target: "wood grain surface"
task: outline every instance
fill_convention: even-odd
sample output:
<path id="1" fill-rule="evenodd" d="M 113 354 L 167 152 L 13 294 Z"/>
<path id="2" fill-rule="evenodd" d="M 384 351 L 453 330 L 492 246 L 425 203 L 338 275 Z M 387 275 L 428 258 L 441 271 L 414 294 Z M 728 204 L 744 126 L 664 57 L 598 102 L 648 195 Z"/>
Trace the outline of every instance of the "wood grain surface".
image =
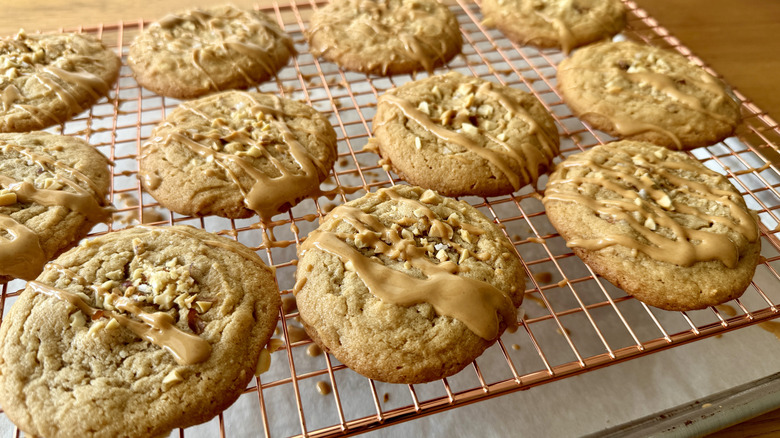
<path id="1" fill-rule="evenodd" d="M 731 84 L 752 100 L 775 120 L 780 120 L 780 94 L 777 82 L 780 65 L 780 0 L 636 0 L 640 7 L 644 8 L 685 45 L 722 75 Z M 29 0 L 13 2 L 2 0 L 0 4 L 0 35 L 13 34 L 20 28 L 28 30 L 53 30 L 61 28 L 136 21 L 142 18 L 152 20 L 179 9 L 224 3 L 218 0 L 167 0 L 163 2 L 116 0 Z M 238 6 L 249 7 L 256 4 L 270 4 L 272 0 L 230 0 Z"/>
<path id="2" fill-rule="evenodd" d="M 723 76 L 726 81 L 752 100 L 775 120 L 780 120 L 780 84 L 780 0 L 636 0 L 639 6 L 645 9 L 695 54 Z M 0 36 L 13 34 L 20 28 L 43 31 L 94 25 L 136 21 L 142 19 L 152 20 L 179 9 L 224 3 L 216 0 L 167 0 L 163 2 L 153 2 L 126 0 L 30 0 L 15 2 L 0 0 Z M 780 409 L 712 435 L 718 438 L 780 436 Z M 230 0 L 234 5 L 248 7 L 258 4 L 270 4 L 270 0 Z"/>

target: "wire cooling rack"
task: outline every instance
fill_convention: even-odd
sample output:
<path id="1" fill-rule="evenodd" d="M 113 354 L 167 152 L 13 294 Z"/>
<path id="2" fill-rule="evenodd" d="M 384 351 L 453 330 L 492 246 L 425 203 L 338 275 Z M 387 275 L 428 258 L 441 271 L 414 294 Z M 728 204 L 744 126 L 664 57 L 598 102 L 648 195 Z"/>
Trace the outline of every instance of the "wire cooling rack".
<path id="1" fill-rule="evenodd" d="M 754 280 L 742 298 L 714 308 L 690 312 L 667 312 L 646 306 L 597 276 L 572 253 L 547 220 L 537 189 L 529 186 L 512 195 L 492 198 L 464 197 L 503 228 L 523 258 L 528 274 L 523 321 L 516 333 L 508 333 L 473 364 L 455 376 L 427 385 L 393 385 L 371 381 L 354 373 L 328 354 L 320 354 L 301 328 L 292 297 L 297 246 L 331 207 L 401 181 L 377 164 L 378 156 L 362 149 L 369 140 L 376 99 L 386 90 L 414 79 L 411 75 L 377 77 L 338 70 L 337 65 L 312 58 L 302 35 L 312 12 L 327 2 L 311 0 L 263 8 L 290 33 L 300 54 L 273 80 L 257 88 L 307 102 L 328 116 L 339 136 L 339 160 L 324 187 L 334 195 L 307 200 L 263 225 L 257 219 L 229 220 L 215 217 L 191 218 L 168 212 L 142 191 L 137 175 L 137 153 L 154 126 L 180 102 L 139 88 L 126 64 L 110 97 L 53 131 L 85 138 L 114 162 L 111 199 L 118 211 L 112 224 L 96 227 L 92 236 L 142 223 L 154 225 L 187 224 L 230 236 L 254 249 L 277 270 L 277 281 L 285 304 L 275 338 L 283 345 L 273 354 L 270 369 L 254 379 L 236 404 L 207 424 L 173 433 L 183 436 L 319 436 L 361 433 L 546 383 L 755 324 L 778 324 L 767 321 L 779 315 L 780 291 L 780 219 L 779 126 L 735 89 L 745 121 L 737 136 L 690 154 L 731 180 L 760 218 L 762 257 Z M 450 6 L 458 18 L 464 38 L 463 53 L 438 72 L 455 70 L 534 93 L 554 116 L 560 132 L 563 157 L 612 139 L 575 119 L 555 90 L 556 65 L 564 58 L 558 50 L 540 50 L 511 43 L 497 31 L 483 28 L 478 4 L 458 0 Z M 704 64 L 634 3 L 628 2 L 629 26 L 619 37 L 676 50 L 698 65 Z M 126 58 L 130 42 L 147 22 L 141 21 L 70 30 L 96 34 Z M 0 308 L 4 315 L 25 283 L 17 280 L 1 287 Z"/>

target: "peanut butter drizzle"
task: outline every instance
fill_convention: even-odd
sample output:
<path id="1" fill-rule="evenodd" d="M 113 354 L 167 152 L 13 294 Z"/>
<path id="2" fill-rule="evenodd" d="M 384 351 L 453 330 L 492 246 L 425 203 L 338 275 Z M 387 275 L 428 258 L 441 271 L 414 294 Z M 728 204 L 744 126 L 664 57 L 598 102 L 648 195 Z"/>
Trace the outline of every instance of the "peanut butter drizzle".
<path id="1" fill-rule="evenodd" d="M 434 50 L 428 50 L 424 47 L 433 47 L 431 46 L 425 45 L 414 35 L 406 33 L 399 33 L 397 37 L 402 41 L 406 50 L 406 55 L 421 64 L 428 73 L 431 74 L 434 68 L 434 63 L 432 57 L 428 56 L 432 53 L 436 54 L 441 59 L 443 54 Z M 388 66 L 386 64 L 383 69 L 386 70 Z"/>
<path id="2" fill-rule="evenodd" d="M 193 49 L 190 63 L 208 79 L 210 89 L 217 90 L 221 89 L 201 64 L 201 53 L 221 50 L 228 54 L 232 50 L 248 57 L 253 61 L 258 62 L 260 66 L 269 76 L 273 76 L 276 72 L 272 67 L 274 61 L 269 52 L 273 47 L 274 41 L 270 40 L 268 46 L 264 48 L 256 44 L 228 39 L 236 37 L 229 35 L 225 39 L 225 32 L 214 25 L 214 20 L 221 20 L 207 11 L 195 9 L 190 11 L 185 15 L 169 14 L 158 21 L 160 29 L 171 32 L 176 27 L 185 22 L 191 22 L 204 30 L 211 30 L 210 37 L 215 37 L 214 41 L 190 35 L 197 47 Z M 255 24 L 260 24 L 264 29 L 272 34 L 284 44 L 291 55 L 297 53 L 291 40 L 286 35 L 260 19 L 260 23 L 252 23 L 248 26 L 244 23 L 238 22 L 251 34 L 256 34 L 259 29 Z M 231 66 L 250 82 L 256 82 L 243 67 L 231 59 Z M 240 12 L 237 8 L 230 7 L 231 18 L 237 18 Z"/>
<path id="3" fill-rule="evenodd" d="M 725 313 L 728 317 L 732 317 L 736 316 L 737 312 L 735 308 L 730 306 L 726 304 L 721 304 L 723 305 L 718 305 L 714 307 L 721 312 Z"/>
<path id="4" fill-rule="evenodd" d="M 486 94 L 493 97 L 504 107 L 506 111 L 524 121 L 529 127 L 529 134 L 534 135 L 541 146 L 541 150 L 527 145 L 522 145 L 522 158 L 513 155 L 523 169 L 529 171 L 532 180 L 538 179 L 538 171 L 539 165 L 551 161 L 558 153 L 558 147 L 556 141 L 550 138 L 535 119 L 521 106 L 508 96 L 492 88 L 492 83 L 488 82 L 479 86 L 477 90 L 477 94 Z M 503 143 L 506 149 L 511 150 L 508 144 Z"/>
<path id="5" fill-rule="evenodd" d="M 150 174 L 146 174 L 142 176 L 144 184 L 149 190 L 154 190 L 158 188 L 162 181 L 162 179 L 157 175 Z"/>
<path id="6" fill-rule="evenodd" d="M 744 175 L 752 173 L 760 173 L 768 169 L 772 166 L 773 162 L 766 162 L 765 164 L 759 167 L 755 168 L 750 168 L 742 170 L 737 171 L 733 171 L 729 168 L 726 169 L 730 171 L 731 171 L 735 176 Z"/>
<path id="7" fill-rule="evenodd" d="M 61 162 L 50 156 L 37 154 L 27 148 L 12 144 L 4 144 L 0 149 L 15 151 L 29 159 L 44 169 L 49 168 L 56 178 L 74 190 L 75 193 L 58 190 L 39 189 L 29 182 L 20 182 L 6 176 L 0 175 L 0 185 L 16 193 L 21 202 L 35 202 L 45 206 L 63 206 L 81 214 L 92 221 L 102 222 L 108 218 L 114 211 L 101 195 L 103 191 L 86 175 L 76 169 Z M 80 186 L 79 181 L 89 187 L 92 193 Z"/>
<path id="8" fill-rule="evenodd" d="M 403 50 L 392 45 L 387 48 L 394 55 L 418 62 L 428 73 L 432 75 L 436 59 L 444 61 L 446 48 L 443 42 L 438 48 L 433 45 L 425 43 L 412 32 L 404 31 L 402 27 L 409 19 L 404 17 L 398 18 L 388 11 L 387 2 L 368 0 L 361 2 L 361 5 L 371 9 L 370 13 L 373 17 L 363 15 L 347 22 L 341 18 L 339 13 L 330 13 L 328 22 L 311 27 L 308 32 L 308 40 L 312 41 L 315 34 L 325 28 L 331 28 L 335 26 L 348 26 L 353 38 L 363 37 L 370 39 L 375 36 L 390 40 L 397 39 L 403 43 Z M 317 56 L 322 56 L 334 49 L 338 49 L 337 46 L 324 45 L 323 47 L 312 46 L 312 52 Z M 381 65 L 382 74 L 386 74 L 394 56 L 389 56 L 390 60 L 384 61 Z M 371 68 L 377 65 L 378 61 L 372 64 Z M 383 22 L 390 21 L 390 25 Z"/>
<path id="9" fill-rule="evenodd" d="M 73 185 L 77 180 L 85 184 L 98 196 L 102 191 L 95 182 L 91 180 L 88 176 L 74 168 L 67 165 L 57 160 L 50 156 L 37 154 L 27 148 L 13 144 L 4 144 L 1 148 L 8 150 L 13 150 L 25 156 L 29 159 L 42 167 L 50 167 L 54 169 L 60 169 L 69 175 L 72 178 L 64 178 L 63 181 L 76 189 L 77 186 Z"/>
<path id="10" fill-rule="evenodd" d="M 26 148 L 11 144 L 0 145 L 0 150 L 5 151 L 11 150 L 19 153 L 43 168 L 61 169 L 93 189 L 93 193 L 88 192 L 75 181 L 58 173 L 52 172 L 58 179 L 73 189 L 76 193 L 59 190 L 39 189 L 29 182 L 16 180 L 0 173 L 0 186 L 16 194 L 18 202 L 39 204 L 45 206 L 62 206 L 83 215 L 90 221 L 101 222 L 109 218 L 114 209 L 104 205 L 105 201 L 101 196 L 101 192 L 94 183 L 84 174 L 48 156 L 36 154 Z M 27 280 L 34 279 L 48 260 L 40 244 L 38 236 L 30 229 L 9 216 L 0 215 L 0 229 L 9 232 L 13 238 L 0 240 L 0 275 L 9 275 Z"/>
<path id="11" fill-rule="evenodd" d="M 97 309 L 87 304 L 76 294 L 35 281 L 30 281 L 29 284 L 34 292 L 68 302 L 90 317 L 97 317 L 98 311 L 113 318 L 121 325 L 127 328 L 141 338 L 163 348 L 171 354 L 179 365 L 193 365 L 207 360 L 211 353 L 211 345 L 205 340 L 195 335 L 183 332 L 173 325 L 174 319 L 171 315 L 163 312 L 150 313 L 144 312 L 127 297 L 118 297 L 116 307 L 137 317 L 141 322 L 136 321 L 119 313 L 105 309 Z"/>
<path id="12" fill-rule="evenodd" d="M 417 246 L 413 240 L 405 239 L 381 223 L 378 219 L 354 207 L 341 206 L 331 211 L 331 217 L 348 221 L 378 254 L 382 254 L 392 259 L 400 259 L 410 262 L 413 267 L 420 270 L 426 278 L 416 278 L 382 264 L 373 261 L 345 242 L 350 236 L 342 236 L 334 232 L 317 230 L 310 234 L 301 247 L 302 254 L 314 247 L 338 257 L 345 264 L 350 263 L 370 292 L 382 301 L 402 306 L 410 306 L 426 302 L 432 305 L 437 314 L 452 317 L 462 322 L 473 332 L 484 339 L 493 340 L 499 335 L 498 313 L 510 330 L 516 327 L 516 311 L 512 302 L 506 294 L 485 282 L 456 275 L 460 267 L 451 261 L 436 264 L 425 258 L 425 250 Z M 306 284 L 299 279 L 295 292 Z"/>
<path id="13" fill-rule="evenodd" d="M 429 116 L 416 108 L 409 101 L 391 94 L 384 94 L 383 100 L 398 107 L 406 117 L 415 121 L 423 128 L 446 142 L 454 143 L 480 156 L 496 166 L 507 179 L 516 191 L 520 189 L 520 177 L 507 164 L 507 157 L 517 162 L 521 170 L 529 180 L 535 181 L 538 177 L 540 165 L 544 165 L 557 154 L 557 147 L 540 126 L 529 113 L 512 99 L 499 91 L 494 90 L 491 83 L 484 83 L 478 87 L 477 94 L 487 95 L 497 100 L 506 111 L 529 125 L 529 134 L 534 135 L 542 148 L 536 148 L 528 144 L 523 144 L 519 151 L 514 149 L 508 144 L 488 135 L 486 137 L 504 148 L 501 152 L 494 151 L 480 145 L 465 135 L 446 128 L 433 122 Z"/>
<path id="14" fill-rule="evenodd" d="M 43 71 L 60 78 L 65 82 L 77 87 L 82 88 L 97 99 L 107 94 L 109 90 L 109 85 L 101 78 L 89 72 L 83 71 L 77 72 L 64 70 L 60 68 L 51 65 L 43 68 Z"/>
<path id="15" fill-rule="evenodd" d="M 56 95 L 59 99 L 67 105 L 76 108 L 80 111 L 83 109 L 73 95 L 65 88 L 61 86 L 51 78 L 48 77 L 41 74 L 35 76 L 38 81 Z"/>
<path id="16" fill-rule="evenodd" d="M 776 338 L 780 339 L 780 323 L 775 321 L 766 321 L 768 322 L 762 322 L 757 325 L 766 331 L 767 331 L 775 335 L 777 337 Z"/>
<path id="17" fill-rule="evenodd" d="M 8 216 L 0 215 L 0 230 L 4 230 L 10 234 L 13 239 L 0 238 L 0 275 L 9 275 L 27 280 L 34 279 L 40 272 L 42 266 L 46 263 L 47 259 L 40 245 L 38 236 L 25 226 Z"/>
<path id="18" fill-rule="evenodd" d="M 262 227 L 262 234 L 261 232 L 262 239 L 262 244 L 259 246 L 264 249 L 279 248 L 285 248 L 295 244 L 295 240 L 288 240 L 278 241 L 273 233 L 273 229 L 264 227 Z"/>
<path id="19" fill-rule="evenodd" d="M 18 104 L 14 104 L 13 107 L 21 109 L 30 115 L 34 119 L 39 123 L 43 125 L 48 125 L 46 119 L 42 119 L 39 115 L 40 114 L 44 115 L 49 120 L 56 124 L 61 122 L 59 118 L 52 113 L 42 108 L 30 105 Z"/>
<path id="20" fill-rule="evenodd" d="M 567 243 L 567 247 L 579 247 L 591 250 L 598 250 L 614 245 L 619 245 L 642 252 L 653 259 L 681 266 L 690 266 L 698 262 L 720 260 L 726 267 L 733 268 L 738 264 L 739 251 L 736 243 L 731 241 L 727 235 L 685 227 L 675 220 L 672 213 L 693 216 L 708 224 L 719 223 L 740 234 L 749 242 L 755 242 L 759 236 L 756 221 L 746 209 L 730 198 L 736 194 L 729 191 L 715 188 L 670 173 L 667 169 L 687 171 L 722 177 L 718 173 L 683 162 L 665 162 L 652 154 L 640 154 L 628 159 L 621 158 L 616 147 L 605 145 L 597 159 L 564 161 L 560 166 L 566 169 L 581 167 L 596 169 L 604 176 L 598 177 L 574 177 L 551 181 L 546 187 L 545 202 L 551 200 L 583 204 L 600 215 L 605 215 L 627 223 L 646 243 L 628 235 L 610 235 L 596 239 L 572 239 Z M 633 171 L 638 165 L 666 180 L 679 191 L 691 197 L 697 197 L 726 206 L 734 219 L 712 215 L 691 206 L 675 202 L 649 178 L 634 176 Z M 594 184 L 619 195 L 618 199 L 597 200 L 581 194 L 564 193 L 559 187 L 568 184 Z M 648 221 L 672 231 L 674 238 L 668 238 L 652 230 L 645 225 Z M 612 160 L 627 171 L 614 170 L 596 163 Z M 637 221 L 631 213 L 638 213 L 644 222 Z M 647 195 L 644 201 L 640 195 L 643 190 Z"/>
<path id="21" fill-rule="evenodd" d="M 105 220 L 113 210 L 99 205 L 97 199 L 93 196 L 85 191 L 78 193 L 67 192 L 59 190 L 38 189 L 30 182 L 20 182 L 2 175 L 0 175 L 0 184 L 17 195 L 18 202 L 30 203 L 34 202 L 44 206 L 63 206 L 81 214 L 90 220 L 99 222 Z"/>
<path id="22" fill-rule="evenodd" d="M 262 59 L 261 66 L 269 76 L 273 76 L 275 72 L 271 67 L 272 60 L 267 50 L 253 44 L 234 41 L 223 41 L 222 44 L 226 50 L 233 50 L 244 55 L 256 60 L 257 59 Z M 242 74 L 247 75 L 241 68 Z M 236 67 L 240 69 L 237 65 Z"/>
<path id="23" fill-rule="evenodd" d="M 40 69 L 40 72 L 34 76 L 47 88 L 56 94 L 58 98 L 68 105 L 80 110 L 83 109 L 78 100 L 71 91 L 60 85 L 52 79 L 42 73 L 47 73 L 52 76 L 60 79 L 67 84 L 69 84 L 75 88 L 82 88 L 97 99 L 108 93 L 109 85 L 99 77 L 88 72 L 70 72 L 54 66 L 48 66 Z"/>
<path id="24" fill-rule="evenodd" d="M 81 88 L 97 99 L 107 94 L 110 86 L 101 78 L 87 71 L 68 71 L 53 65 L 43 66 L 39 63 L 35 63 L 35 71 L 21 71 L 19 76 L 31 76 L 35 78 L 43 85 L 55 94 L 64 103 L 80 110 L 82 107 L 71 91 L 60 85 L 47 75 L 57 78 L 74 88 Z M 21 90 L 15 84 L 11 84 L 3 90 L 2 97 L 3 111 L 8 111 L 14 106 L 27 112 L 39 122 L 43 122 L 32 109 L 44 112 L 49 119 L 59 124 L 59 119 L 39 108 L 26 105 L 16 105 L 16 101 L 25 97 Z M 21 52 L 30 50 L 26 45 L 18 41 L 10 41 Z M 68 59 L 92 59 L 89 57 L 71 54 Z"/>
<path id="25" fill-rule="evenodd" d="M 316 385 L 317 390 L 321 395 L 325 396 L 331 393 L 331 388 L 329 384 L 327 382 L 323 381 L 319 381 Z"/>
<path id="26" fill-rule="evenodd" d="M 646 82 L 653 88 L 666 95 L 673 100 L 692 110 L 697 111 L 719 121 L 728 123 L 729 118 L 720 114 L 707 110 L 703 103 L 693 95 L 686 94 L 677 88 L 673 79 L 666 74 L 651 72 L 635 72 L 631 73 L 621 70 L 618 66 L 603 71 L 603 73 L 616 73 L 634 83 Z M 629 117 L 621 117 L 617 115 L 592 111 L 588 111 L 582 114 L 590 114 L 605 117 L 612 123 L 615 130 L 620 136 L 627 137 L 650 131 L 654 131 L 669 137 L 674 142 L 678 149 L 682 149 L 682 143 L 675 134 L 655 124 L 634 120 Z M 728 95 L 713 77 L 705 73 L 702 76 L 703 80 L 697 80 L 687 76 L 683 78 L 687 83 L 695 84 L 699 89 L 705 89 L 725 99 L 729 99 Z M 644 93 L 631 93 L 640 97 Z"/>
<path id="27" fill-rule="evenodd" d="M 536 11 L 535 14 L 551 25 L 557 31 L 561 46 L 562 51 L 566 54 L 569 54 L 576 45 L 576 40 L 573 35 L 571 29 L 569 28 L 561 17 L 552 17 Z"/>
<path id="28" fill-rule="evenodd" d="M 348 195 L 353 194 L 361 190 L 363 190 L 363 186 L 355 186 L 351 187 L 347 186 L 340 186 L 327 190 L 316 189 L 311 195 L 312 198 L 321 197 L 325 197 L 330 200 L 334 200 L 338 195 Z"/>
<path id="29" fill-rule="evenodd" d="M 232 133 L 230 140 L 237 141 L 246 144 L 252 144 L 260 148 L 264 156 L 274 165 L 281 175 L 277 177 L 270 177 L 255 167 L 250 160 L 233 154 L 216 151 L 209 146 L 176 132 L 169 134 L 164 141 L 166 145 L 174 140 L 189 148 L 197 154 L 205 158 L 212 157 L 215 163 L 227 173 L 241 191 L 245 199 L 245 205 L 260 215 L 266 221 L 279 212 L 280 208 L 285 204 L 294 202 L 302 193 L 316 192 L 319 188 L 320 176 L 330 172 L 322 162 L 312 155 L 300 144 L 283 119 L 292 116 L 285 113 L 280 109 L 262 105 L 250 97 L 253 111 L 271 115 L 277 119 L 268 121 L 282 136 L 283 141 L 288 147 L 290 153 L 302 172 L 298 174 L 288 168 L 276 158 L 272 156 L 260 142 L 255 142 L 249 137 L 236 132 Z M 230 168 L 228 164 L 234 164 L 248 176 L 256 181 L 248 191 L 242 186 L 238 177 Z M 211 123 L 213 119 L 202 112 L 183 103 L 183 108 Z"/>
<path id="30" fill-rule="evenodd" d="M 201 64 L 200 59 L 201 49 L 197 48 L 191 52 L 191 56 L 190 63 L 208 80 L 209 86 L 212 90 L 218 91 L 220 89 L 216 82 L 212 77 L 205 69 Z M 233 65 L 239 70 L 241 70 L 240 67 Z"/>
<path id="31" fill-rule="evenodd" d="M 667 136 L 671 139 L 678 149 L 682 150 L 682 143 L 678 137 L 673 133 L 657 125 L 653 124 L 615 116 L 608 116 L 605 114 L 589 111 L 582 114 L 584 115 L 591 114 L 606 117 L 609 119 L 612 124 L 614 129 L 623 137 L 628 137 L 649 131 L 653 131 Z"/>
<path id="32" fill-rule="evenodd" d="M 684 93 L 675 87 L 675 83 L 668 75 L 650 72 L 638 72 L 630 73 L 624 72 L 623 75 L 627 77 L 630 81 L 636 83 L 645 82 L 649 84 L 654 88 L 670 97 L 673 100 L 681 102 L 684 106 L 702 113 L 714 119 L 721 121 L 728 121 L 727 117 L 713 112 L 706 109 L 700 100 L 691 95 Z M 717 93 L 722 97 L 729 98 L 722 89 L 717 89 Z M 702 83 L 689 78 L 685 78 L 687 82 L 691 82 L 701 86 Z M 712 91 L 714 87 L 705 87 Z"/>
<path id="33" fill-rule="evenodd" d="M 415 108 L 408 101 L 389 94 L 384 94 L 383 100 L 399 107 L 407 118 L 412 119 L 424 128 L 444 141 L 456 144 L 484 158 L 496 166 L 507 178 L 515 190 L 519 190 L 519 178 L 505 163 L 502 159 L 502 154 L 493 151 L 482 147 L 464 135 L 435 124 L 427 115 Z"/>

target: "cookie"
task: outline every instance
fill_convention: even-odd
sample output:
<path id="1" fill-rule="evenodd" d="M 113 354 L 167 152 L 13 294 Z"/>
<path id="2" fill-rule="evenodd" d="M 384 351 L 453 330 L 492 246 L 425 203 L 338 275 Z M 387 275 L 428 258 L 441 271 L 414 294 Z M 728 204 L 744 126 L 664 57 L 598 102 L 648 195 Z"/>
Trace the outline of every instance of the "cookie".
<path id="1" fill-rule="evenodd" d="M 756 218 L 748 209 L 740 194 L 725 177 L 709 169 L 686 154 L 643 142 L 619 141 L 596 147 L 585 152 L 568 157 L 550 176 L 543 200 L 548 218 L 568 244 L 594 271 L 646 304 L 668 310 L 694 310 L 716 305 L 740 297 L 750 283 L 759 260 L 760 242 Z"/>
<path id="2" fill-rule="evenodd" d="M 217 215 L 230 218 L 245 218 L 255 213 L 266 219 L 287 210 L 301 199 L 319 190 L 319 185 L 327 176 L 336 158 L 336 135 L 328 119 L 306 104 L 273 95 L 239 91 L 230 91 L 209 96 L 180 105 L 153 131 L 150 140 L 143 145 L 140 157 L 140 175 L 145 189 L 166 208 L 184 215 Z"/>
<path id="3" fill-rule="evenodd" d="M 540 174 L 545 172 L 558 152 L 559 140 L 554 121 L 541 103 L 530 93 L 452 72 L 407 83 L 380 96 L 373 124 L 376 146 L 385 163 L 402 178 L 412 184 L 435 190 L 447 196 L 475 195 L 484 196 L 496 196 L 513 192 L 528 184 L 535 183 Z"/>
<path id="4" fill-rule="evenodd" d="M 109 220 L 112 210 L 106 198 L 111 178 L 107 159 L 93 147 L 81 139 L 42 132 L 0 134 L 0 284 L 15 278 L 32 280 L 40 273 L 45 263 L 86 235 L 95 224 Z"/>
<path id="5" fill-rule="evenodd" d="M 626 25 L 625 9 L 620 0 L 482 0 L 481 9 L 484 18 L 483 23 L 486 27 L 497 28 L 512 41 L 522 45 L 531 45 L 542 48 L 559 48 L 568 53 L 575 48 L 611 37 L 620 32 Z"/>
<path id="6" fill-rule="evenodd" d="M 516 328 L 516 308 L 522 301 L 524 290 L 524 269 L 512 244 L 492 222 L 470 205 L 418 187 L 394 186 L 347 203 L 332 210 L 317 229 L 309 235 L 301 247 L 294 291 L 302 323 L 313 340 L 347 366 L 366 377 L 393 383 L 423 383 L 456 374 L 497 340 L 505 328 Z"/>
<path id="7" fill-rule="evenodd" d="M 728 93 L 721 82 L 679 54 L 658 48 L 627 41 L 596 44 L 581 49 L 560 63 L 557 76 L 559 92 L 574 114 L 594 127 L 620 138 L 650 142 L 675 149 L 688 149 L 710 145 L 732 135 L 740 122 L 740 106 Z"/>
<path id="8" fill-rule="evenodd" d="M 235 402 L 253 376 L 260 352 L 274 331 L 281 303 L 272 270 L 252 251 L 232 240 L 186 226 L 163 228 L 141 226 L 105 235 L 84 243 L 54 260 L 35 281 L 30 282 L 0 327 L 0 399 L 4 412 L 27 435 L 53 437 L 167 437 L 172 429 L 205 422 Z"/>
<path id="9" fill-rule="evenodd" d="M 446 64 L 461 51 L 462 40 L 457 20 L 447 7 L 434 0 L 335 0 L 329 4 L 315 11 L 311 19 L 311 24 L 306 34 L 312 54 L 336 63 L 344 69 L 379 75 L 390 75 L 425 70 L 430 74 L 435 68 Z"/>
<path id="10" fill-rule="evenodd" d="M 193 98 L 217 91 L 249 87 L 270 79 L 283 67 L 296 52 L 291 39 L 272 19 L 260 11 L 242 10 L 230 5 L 225 5 L 204 9 L 194 9 L 167 16 L 147 27 L 133 42 L 129 50 L 128 63 L 140 85 L 163 96 L 179 98 Z"/>
<path id="11" fill-rule="evenodd" d="M 117 79 L 121 62 L 117 55 L 92 35 L 67 33 L 61 34 L 27 35 L 21 30 L 17 35 L 0 39 L 0 132 L 24 132 L 41 129 L 64 122 L 90 107 L 101 98 L 107 95 L 112 85 Z"/>

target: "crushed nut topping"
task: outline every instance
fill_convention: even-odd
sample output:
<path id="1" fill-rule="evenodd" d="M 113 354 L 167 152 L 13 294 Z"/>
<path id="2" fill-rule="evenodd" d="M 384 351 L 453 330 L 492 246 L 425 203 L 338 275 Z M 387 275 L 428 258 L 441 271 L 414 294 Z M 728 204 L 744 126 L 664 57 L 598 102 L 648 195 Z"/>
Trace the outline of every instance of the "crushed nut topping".
<path id="1" fill-rule="evenodd" d="M 12 205 L 17 202 L 17 196 L 15 192 L 10 191 L 6 189 L 0 189 L 0 207 Z"/>
<path id="2" fill-rule="evenodd" d="M 184 379 L 178 367 L 167 374 L 163 379 L 162 383 L 162 387 L 163 391 L 167 391 L 176 384 L 182 382 Z"/>

